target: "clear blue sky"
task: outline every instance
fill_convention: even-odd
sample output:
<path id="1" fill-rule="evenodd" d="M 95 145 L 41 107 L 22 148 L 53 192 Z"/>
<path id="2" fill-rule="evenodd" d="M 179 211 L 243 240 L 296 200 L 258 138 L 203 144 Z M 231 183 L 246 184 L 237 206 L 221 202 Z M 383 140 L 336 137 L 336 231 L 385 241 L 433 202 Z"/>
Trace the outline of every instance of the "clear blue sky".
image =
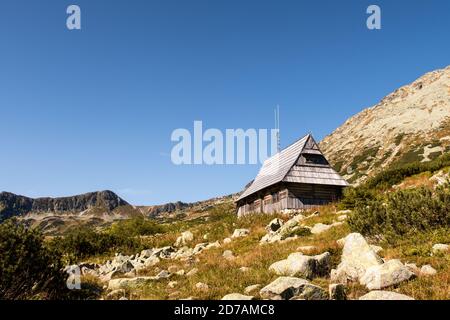
<path id="1" fill-rule="evenodd" d="M 260 166 L 174 166 L 168 156 L 173 145 L 169 138 L 175 128 L 192 128 L 193 120 L 202 120 L 207 128 L 272 128 L 275 104 L 281 105 L 282 146 L 286 146 L 309 131 L 319 140 L 339 126 L 350 116 L 376 103 L 388 93 L 427 72 L 450 64 L 450 0 L 412 1 L 348 0 L 342 1 L 186 0 L 134 1 L 66 0 L 42 1 L 2 0 L 0 10 L 0 189 L 33 197 L 70 195 L 109 188 L 133 204 L 153 204 L 179 200 L 194 201 L 239 191 L 257 172 Z M 369 31 L 366 27 L 366 7 L 376 3 L 382 7 L 382 31 Z M 69 31 L 66 27 L 66 7 L 71 4 L 80 5 L 82 12 L 82 31 Z"/>

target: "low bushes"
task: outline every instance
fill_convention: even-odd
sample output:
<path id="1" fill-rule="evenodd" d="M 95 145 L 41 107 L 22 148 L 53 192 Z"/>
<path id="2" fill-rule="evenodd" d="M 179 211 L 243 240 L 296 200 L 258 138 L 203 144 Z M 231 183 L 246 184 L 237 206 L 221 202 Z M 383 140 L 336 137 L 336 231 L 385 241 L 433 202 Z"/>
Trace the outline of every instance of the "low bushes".
<path id="1" fill-rule="evenodd" d="M 352 230 L 369 236 L 382 235 L 388 240 L 414 233 L 426 231 L 434 229 L 450 227 L 450 191 L 448 186 L 437 189 L 433 191 L 426 188 L 422 188 L 398 191 L 384 195 L 380 195 L 365 202 L 361 202 L 356 205 L 353 213 L 348 220 L 349 225 Z"/>
<path id="2" fill-rule="evenodd" d="M 0 224 L 0 299 L 59 299 L 63 298 L 67 295 L 68 291 L 65 284 L 65 275 L 62 269 L 61 256 L 56 252 L 46 247 L 42 235 L 36 230 L 27 229 L 13 218 Z"/>
<path id="3" fill-rule="evenodd" d="M 364 185 L 368 188 L 387 188 L 402 181 L 404 178 L 427 171 L 434 172 L 446 167 L 450 167 L 450 153 L 447 153 L 431 161 L 427 162 L 414 162 L 404 165 L 392 168 L 384 171 L 378 174 L 374 177 L 368 180 Z"/>

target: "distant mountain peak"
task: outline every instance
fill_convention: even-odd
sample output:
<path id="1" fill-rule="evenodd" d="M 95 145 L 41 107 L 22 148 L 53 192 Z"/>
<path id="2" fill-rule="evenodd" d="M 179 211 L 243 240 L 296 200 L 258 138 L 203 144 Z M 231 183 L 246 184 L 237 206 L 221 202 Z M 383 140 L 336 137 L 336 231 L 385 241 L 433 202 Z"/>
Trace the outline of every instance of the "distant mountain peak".
<path id="1" fill-rule="evenodd" d="M 91 192 L 83 194 L 71 196 L 54 198 L 48 197 L 34 198 L 18 195 L 8 192 L 0 192 L 0 220 L 14 216 L 20 216 L 32 213 L 52 213 L 59 214 L 81 212 L 93 208 L 101 208 L 109 212 L 121 206 L 129 205 L 128 203 L 113 192 L 109 190 Z"/>

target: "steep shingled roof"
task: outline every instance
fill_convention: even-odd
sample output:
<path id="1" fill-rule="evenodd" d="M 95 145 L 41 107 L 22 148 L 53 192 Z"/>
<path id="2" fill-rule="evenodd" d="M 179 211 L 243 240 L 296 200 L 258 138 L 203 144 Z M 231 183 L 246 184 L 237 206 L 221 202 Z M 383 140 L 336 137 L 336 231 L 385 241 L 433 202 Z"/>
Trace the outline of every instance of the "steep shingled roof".
<path id="1" fill-rule="evenodd" d="M 264 163 L 253 183 L 241 194 L 237 201 L 241 200 L 263 189 L 280 182 L 288 182 L 314 184 L 332 185 L 341 186 L 348 186 L 348 184 L 330 165 L 312 166 L 306 164 L 298 166 L 297 161 L 302 153 L 315 154 L 323 155 L 322 154 L 312 136 L 309 134 L 302 138 L 268 159 Z"/>

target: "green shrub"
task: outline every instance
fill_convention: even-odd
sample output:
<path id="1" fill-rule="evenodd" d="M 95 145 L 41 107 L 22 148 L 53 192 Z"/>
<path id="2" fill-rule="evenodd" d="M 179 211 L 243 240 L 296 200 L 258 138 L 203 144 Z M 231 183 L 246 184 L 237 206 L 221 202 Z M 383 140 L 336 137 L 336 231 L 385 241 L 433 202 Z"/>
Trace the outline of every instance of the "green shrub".
<path id="1" fill-rule="evenodd" d="M 0 299 L 62 299 L 67 293 L 65 282 L 65 275 L 62 270 L 61 257 L 57 252 L 53 251 L 46 247 L 42 236 L 37 230 L 27 229 L 15 219 L 10 219 L 0 225 Z"/>
<path id="2" fill-rule="evenodd" d="M 348 222 L 352 230 L 367 235 L 384 235 L 388 240 L 396 237 L 450 226 L 450 192 L 448 187 L 439 188 L 433 192 L 432 190 L 422 187 L 417 189 L 402 190 L 389 194 L 385 196 L 381 195 L 375 199 L 371 200 L 364 204 L 357 205 Z"/>
<path id="3" fill-rule="evenodd" d="M 349 187 L 344 189 L 343 196 L 341 200 L 338 205 L 338 209 L 353 209 L 358 205 L 362 206 L 367 205 L 368 202 L 375 199 L 376 195 L 375 191 L 369 189 L 363 186 L 360 186 L 355 188 Z"/>
<path id="4" fill-rule="evenodd" d="M 143 217 L 136 217 L 134 218 L 128 219 L 116 222 L 110 227 L 109 233 L 113 235 L 120 236 L 126 235 L 131 237 L 140 236 L 146 236 L 164 232 L 164 228 L 156 222 L 152 220 L 146 219 Z"/>
<path id="5" fill-rule="evenodd" d="M 420 162 L 418 161 L 399 166 L 386 170 L 367 180 L 365 184 L 366 188 L 379 188 L 381 189 L 390 187 L 393 185 L 397 184 L 407 177 L 428 171 L 433 172 L 437 171 L 445 167 L 450 166 L 450 153 L 447 153 L 431 161 L 427 162 Z"/>
<path id="6" fill-rule="evenodd" d="M 111 234 L 107 232 L 99 232 L 87 227 L 81 227 L 70 231 L 63 237 L 59 237 L 55 238 L 50 241 L 50 246 L 63 255 L 67 263 L 77 263 L 89 257 L 97 255 L 108 254 L 120 251 L 120 252 L 131 253 L 142 248 L 140 239 L 133 237 L 128 234 Z"/>

